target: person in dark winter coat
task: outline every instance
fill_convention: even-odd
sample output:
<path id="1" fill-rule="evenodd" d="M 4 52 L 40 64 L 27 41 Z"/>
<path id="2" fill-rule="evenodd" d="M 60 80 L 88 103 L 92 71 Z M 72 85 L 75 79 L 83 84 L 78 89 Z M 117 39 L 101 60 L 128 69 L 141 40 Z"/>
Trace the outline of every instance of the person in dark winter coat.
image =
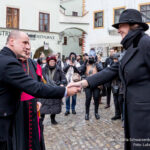
<path id="1" fill-rule="evenodd" d="M 122 113 L 121 109 L 123 106 L 124 105 L 120 105 L 119 96 L 120 85 L 121 83 L 119 77 L 117 77 L 113 80 L 112 81 L 111 88 L 112 90 L 114 102 L 115 112 L 115 116 L 110 119 L 113 120 L 121 119 L 121 111 Z M 119 60 L 119 55 L 118 54 L 114 54 L 113 57 L 113 63 L 115 63 L 119 61 L 118 58 Z"/>
<path id="2" fill-rule="evenodd" d="M 85 63 L 88 59 L 88 55 L 89 54 L 85 53 L 83 55 L 83 63 Z"/>
<path id="3" fill-rule="evenodd" d="M 93 97 L 94 101 L 95 111 L 95 117 L 96 119 L 100 119 L 100 116 L 98 112 L 99 105 L 100 89 L 101 88 L 97 87 L 93 89 L 87 88 L 86 87 L 85 92 L 86 100 L 85 105 L 86 111 L 85 109 L 86 113 L 85 116 L 85 120 L 89 120 L 89 117 L 90 105 L 92 97 Z M 89 56 L 89 58 L 88 62 L 86 62 L 78 68 L 80 72 L 80 74 L 85 74 L 86 77 L 90 76 L 102 70 L 104 68 L 96 62 L 95 57 L 96 56 Z"/>
<path id="4" fill-rule="evenodd" d="M 102 104 L 101 100 L 103 95 L 104 96 L 105 93 L 106 93 L 105 91 L 107 90 L 105 88 L 104 85 L 101 85 L 101 88 L 100 88 L 100 97 L 99 97 L 99 104 Z M 99 53 L 97 54 L 97 62 L 100 68 L 101 68 L 101 71 L 103 69 L 103 64 L 101 60 L 101 54 Z M 104 93 L 105 92 L 105 93 Z"/>
<path id="5" fill-rule="evenodd" d="M 46 63 L 46 57 L 44 53 L 43 52 L 39 55 L 41 56 L 37 59 L 37 62 L 42 68 L 45 67 Z"/>
<path id="6" fill-rule="evenodd" d="M 85 87 L 90 85 L 90 88 L 94 88 L 101 84 L 109 81 L 115 78 L 119 73 L 121 81 L 124 87 L 124 91 L 125 114 L 124 119 L 125 125 L 124 123 L 125 135 L 125 150 L 150 150 L 150 125 L 149 127 L 150 121 L 150 63 L 150 37 L 144 33 L 149 27 L 146 23 L 142 22 L 142 17 L 140 12 L 134 9 L 127 9 L 121 13 L 121 17 L 120 15 L 119 23 L 113 25 L 113 27 L 117 28 L 122 37 L 122 45 L 125 50 L 125 54 L 122 58 L 119 63 L 115 63 L 109 68 L 107 68 L 100 72 L 92 76 L 87 78 L 88 79 L 77 83 L 71 84 L 68 86 L 77 86 L 81 85 Z"/>
<path id="7" fill-rule="evenodd" d="M 58 65 L 62 70 L 64 66 L 63 60 L 62 62 L 60 53 L 59 53 L 55 54 L 55 56 L 57 61 L 56 65 L 57 63 L 57 67 Z"/>
<path id="8" fill-rule="evenodd" d="M 56 86 L 56 85 L 59 86 L 66 86 L 67 84 L 67 80 L 63 72 L 60 67 L 56 64 L 56 60 L 57 61 L 55 56 L 48 56 L 46 60 L 47 60 L 47 64 L 46 65 L 42 70 L 43 70 L 42 72 L 43 76 L 47 83 L 48 84 L 50 84 Z M 42 120 L 44 120 L 45 114 L 52 114 L 50 115 L 51 121 L 51 123 L 54 125 L 58 124 L 57 123 L 55 119 L 57 113 L 58 115 L 61 111 L 61 107 L 62 101 L 59 99 L 53 99 L 49 101 L 45 100 L 41 100 L 42 106 L 40 110 L 42 118 Z"/>
<path id="9" fill-rule="evenodd" d="M 106 109 L 110 107 L 111 95 L 111 81 L 108 82 L 104 84 L 106 91 L 107 102 L 105 108 Z M 110 49 L 109 54 L 110 55 L 106 60 L 104 64 L 104 68 L 108 67 L 112 67 L 111 66 L 113 63 L 113 56 L 115 52 L 114 49 Z"/>
<path id="10" fill-rule="evenodd" d="M 83 63 L 81 56 L 82 55 L 77 55 L 77 58 L 76 59 L 79 64 L 82 65 Z"/>
<path id="11" fill-rule="evenodd" d="M 20 63 L 17 58 L 24 57 L 26 58 L 26 54 L 30 49 L 29 38 L 27 34 L 23 32 L 19 31 L 11 31 L 7 39 L 6 45 L 7 46 L 3 48 L 0 53 L 0 107 L 0 150 L 12 150 L 12 131 L 14 123 L 14 117 L 18 108 L 20 100 L 21 92 L 25 92 L 28 94 L 30 94 L 35 97 L 44 98 L 56 98 L 60 99 L 65 96 L 68 95 L 68 96 L 76 94 L 76 93 L 81 89 L 77 88 L 54 87 L 50 85 L 44 85 L 44 84 L 33 79 L 28 75 L 25 73 Z"/>

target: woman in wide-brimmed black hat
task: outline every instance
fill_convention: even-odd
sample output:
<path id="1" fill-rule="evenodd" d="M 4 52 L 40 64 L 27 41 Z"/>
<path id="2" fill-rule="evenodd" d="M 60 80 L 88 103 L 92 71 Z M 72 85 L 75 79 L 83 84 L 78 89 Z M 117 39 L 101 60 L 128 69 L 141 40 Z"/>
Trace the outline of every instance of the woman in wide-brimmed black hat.
<path id="1" fill-rule="evenodd" d="M 143 29 L 144 31 L 148 30 L 149 26 L 145 23 L 142 21 L 142 16 L 140 12 L 134 9 L 125 9 L 127 10 L 123 11 L 121 15 L 120 14 L 119 22 L 115 24 L 112 25 L 114 28 L 119 29 L 119 25 L 122 24 L 126 24 L 126 23 L 132 26 L 132 25 L 136 24 L 140 24 L 139 25 L 144 28 Z"/>
<path id="2" fill-rule="evenodd" d="M 150 27 L 146 23 L 142 22 L 142 16 L 140 12 L 134 9 L 128 9 L 123 11 L 121 15 L 118 23 L 113 25 L 118 31 L 122 37 L 121 43 L 125 49 L 124 54 L 122 58 L 119 63 L 114 63 L 111 67 L 107 68 L 96 74 L 80 82 L 69 85 L 72 86 L 82 85 L 83 87 L 90 86 L 90 88 L 94 88 L 107 82 L 115 78 L 119 74 L 121 81 L 123 84 L 124 91 L 125 109 L 125 127 L 125 150 L 150 150 L 150 37 L 144 33 Z"/>

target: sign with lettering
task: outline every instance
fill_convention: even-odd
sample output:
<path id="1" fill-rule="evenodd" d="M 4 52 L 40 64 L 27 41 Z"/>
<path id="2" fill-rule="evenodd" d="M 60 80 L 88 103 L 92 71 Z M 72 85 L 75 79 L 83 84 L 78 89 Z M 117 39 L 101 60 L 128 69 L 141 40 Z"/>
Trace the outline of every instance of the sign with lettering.
<path id="1" fill-rule="evenodd" d="M 50 35 L 48 32 L 46 36 L 46 34 L 34 33 L 35 32 L 31 33 L 26 32 L 31 40 L 42 39 L 44 39 L 55 40 L 55 36 L 54 35 Z M 7 37 L 11 31 L 4 30 L 0 30 L 0 36 L 6 36 Z"/>
<path id="2" fill-rule="evenodd" d="M 0 31 L 0 36 L 8 36 L 10 32 L 11 31 Z"/>
<path id="3" fill-rule="evenodd" d="M 31 34 L 27 33 L 30 38 L 34 40 L 37 39 L 49 39 L 54 40 L 55 38 L 55 36 L 46 35 L 38 34 Z"/>

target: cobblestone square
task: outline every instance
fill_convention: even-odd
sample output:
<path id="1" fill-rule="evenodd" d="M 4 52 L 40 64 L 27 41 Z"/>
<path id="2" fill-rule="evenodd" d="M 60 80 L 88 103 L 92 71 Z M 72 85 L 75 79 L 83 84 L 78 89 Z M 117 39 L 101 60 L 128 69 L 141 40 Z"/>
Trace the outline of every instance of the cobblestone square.
<path id="1" fill-rule="evenodd" d="M 91 102 L 90 116 L 90 120 L 88 121 L 84 120 L 85 114 L 85 95 L 83 91 L 82 93 L 78 94 L 77 99 L 76 112 L 78 113 L 75 115 L 71 114 L 67 116 L 64 116 L 65 110 L 65 99 L 63 99 L 64 104 L 62 108 L 62 113 L 58 115 L 56 115 L 56 120 L 57 120 L 59 124 L 55 126 L 51 124 L 49 115 L 46 115 L 46 117 L 44 121 L 45 128 L 44 129 L 44 133 L 46 146 L 46 150 L 123 150 L 123 145 L 124 147 L 123 140 L 124 134 L 121 120 L 113 121 L 111 121 L 111 117 L 115 116 L 114 115 L 114 109 L 113 98 L 111 98 L 111 107 L 107 109 L 104 109 L 106 98 L 107 97 L 102 97 L 102 103 L 99 108 L 99 113 L 101 117 L 100 120 L 96 120 L 94 114 L 94 110 L 93 99 Z"/>

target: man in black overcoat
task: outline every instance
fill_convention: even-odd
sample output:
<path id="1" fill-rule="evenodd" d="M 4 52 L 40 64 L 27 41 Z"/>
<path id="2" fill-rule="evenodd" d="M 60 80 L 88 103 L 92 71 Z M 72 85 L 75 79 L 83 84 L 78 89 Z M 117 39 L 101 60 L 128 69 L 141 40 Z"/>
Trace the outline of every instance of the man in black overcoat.
<path id="1" fill-rule="evenodd" d="M 34 97 L 45 98 L 56 98 L 61 99 L 63 96 L 72 95 L 76 94 L 80 89 L 81 88 L 76 88 L 54 87 L 50 85 L 45 85 L 42 83 L 35 80 L 34 80 L 26 74 L 22 68 L 22 67 L 17 58 L 24 57 L 28 56 L 26 54 L 30 49 L 29 37 L 26 33 L 19 31 L 12 31 L 7 38 L 6 47 L 3 48 L 0 53 L 0 150 L 11 150 L 12 148 L 12 144 L 11 140 L 12 136 L 12 129 L 14 118 L 15 112 L 16 112 L 19 105 L 20 95 L 22 91 L 34 96 Z"/>

